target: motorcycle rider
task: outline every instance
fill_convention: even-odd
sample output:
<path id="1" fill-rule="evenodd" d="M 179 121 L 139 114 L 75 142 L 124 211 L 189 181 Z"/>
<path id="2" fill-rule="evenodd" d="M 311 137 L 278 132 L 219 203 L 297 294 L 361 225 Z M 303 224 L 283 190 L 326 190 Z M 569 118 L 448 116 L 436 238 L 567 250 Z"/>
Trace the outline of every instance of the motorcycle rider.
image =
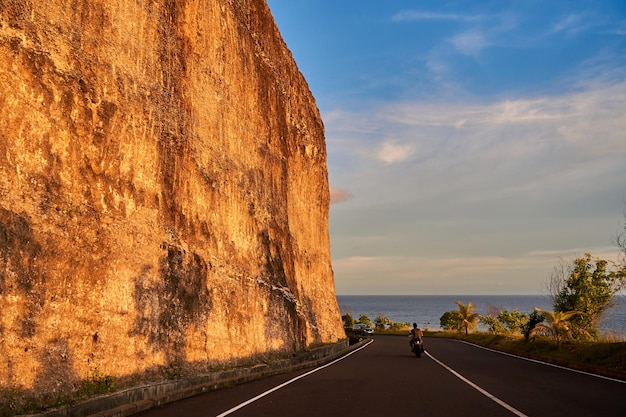
<path id="1" fill-rule="evenodd" d="M 410 337 L 411 337 L 410 344 L 411 347 L 413 347 L 415 343 L 422 340 L 423 334 L 422 329 L 418 328 L 416 323 L 413 323 L 413 328 L 410 332 L 409 338 Z"/>

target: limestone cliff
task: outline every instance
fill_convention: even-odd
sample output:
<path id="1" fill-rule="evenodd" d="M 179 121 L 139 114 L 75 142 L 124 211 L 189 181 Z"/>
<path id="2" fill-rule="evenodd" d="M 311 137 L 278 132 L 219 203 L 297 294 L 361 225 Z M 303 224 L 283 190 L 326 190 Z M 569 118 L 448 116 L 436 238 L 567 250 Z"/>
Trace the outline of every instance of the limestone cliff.
<path id="1" fill-rule="evenodd" d="M 282 39 L 264 0 L 0 0 L 0 392 L 27 392 L 55 398 L 95 373 L 120 378 L 140 378 L 152 372 L 196 372 L 219 366 L 302 350 L 311 344 L 333 342 L 344 336 L 334 290 L 327 225 L 329 198 L 323 125 L 315 101 Z"/>

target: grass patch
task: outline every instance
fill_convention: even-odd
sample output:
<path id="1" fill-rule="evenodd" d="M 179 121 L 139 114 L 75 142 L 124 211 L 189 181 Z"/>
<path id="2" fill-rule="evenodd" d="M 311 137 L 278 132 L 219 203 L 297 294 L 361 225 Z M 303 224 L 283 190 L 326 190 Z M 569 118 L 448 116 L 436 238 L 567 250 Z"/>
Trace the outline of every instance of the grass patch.
<path id="1" fill-rule="evenodd" d="M 594 341 L 564 341 L 559 347 L 553 340 L 540 338 L 528 341 L 521 337 L 502 335 L 497 335 L 479 332 L 468 334 L 453 332 L 433 332 L 429 336 L 464 340 L 482 346 L 539 360 L 587 371 L 626 379 L 626 342 Z"/>
<path id="2" fill-rule="evenodd" d="M 113 378 L 109 375 L 101 375 L 96 367 L 92 372 L 90 376 L 86 380 L 82 381 L 82 385 L 79 391 L 79 397 L 88 397 L 101 394 L 109 393 L 115 391 L 115 384 Z"/>

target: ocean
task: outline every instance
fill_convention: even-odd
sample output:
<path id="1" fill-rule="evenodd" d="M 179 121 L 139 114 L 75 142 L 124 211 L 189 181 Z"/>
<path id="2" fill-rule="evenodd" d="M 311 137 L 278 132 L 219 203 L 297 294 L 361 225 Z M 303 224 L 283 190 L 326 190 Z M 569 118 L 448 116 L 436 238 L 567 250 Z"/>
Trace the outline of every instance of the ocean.
<path id="1" fill-rule="evenodd" d="M 379 314 L 395 322 L 402 322 L 417 323 L 418 327 L 436 330 L 440 330 L 440 318 L 445 311 L 457 310 L 456 300 L 466 304 L 470 302 L 477 307 L 475 311 L 483 315 L 493 309 L 513 311 L 517 310 L 521 313 L 530 314 L 537 307 L 548 310 L 552 310 L 551 302 L 547 296 L 539 295 L 384 295 L 380 296 L 364 295 L 338 295 L 337 298 L 342 315 L 349 313 L 356 319 L 361 315 L 367 315 L 373 323 L 375 319 Z M 613 307 L 605 313 L 599 326 L 601 333 L 621 338 L 626 337 L 626 296 L 617 296 Z"/>

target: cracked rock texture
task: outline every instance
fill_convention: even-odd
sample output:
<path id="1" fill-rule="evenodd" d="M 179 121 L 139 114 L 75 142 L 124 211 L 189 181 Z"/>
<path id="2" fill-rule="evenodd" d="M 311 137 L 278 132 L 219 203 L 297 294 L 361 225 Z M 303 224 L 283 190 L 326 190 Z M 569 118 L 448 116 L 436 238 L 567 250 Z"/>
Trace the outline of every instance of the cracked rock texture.
<path id="1" fill-rule="evenodd" d="M 335 296 L 328 235 L 329 196 L 323 126 L 315 101 L 280 35 L 264 0 L 0 0 L 0 396 L 15 402 L 26 397 L 49 403 L 77 391 L 84 380 L 140 381 L 257 361 L 275 355 L 289 355 L 313 344 L 334 342 L 345 337 Z"/>

